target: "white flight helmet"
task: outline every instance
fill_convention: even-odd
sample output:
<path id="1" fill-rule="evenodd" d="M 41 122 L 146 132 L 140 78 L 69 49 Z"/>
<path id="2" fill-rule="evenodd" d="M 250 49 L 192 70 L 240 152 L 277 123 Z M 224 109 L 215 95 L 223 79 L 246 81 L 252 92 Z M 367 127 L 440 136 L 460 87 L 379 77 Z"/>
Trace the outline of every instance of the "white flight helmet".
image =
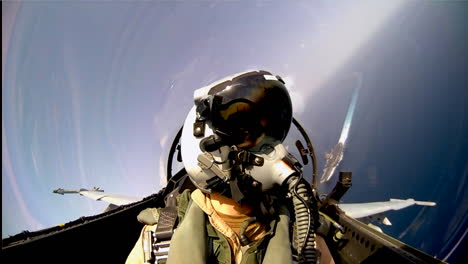
<path id="1" fill-rule="evenodd" d="M 181 138 L 181 152 L 184 166 L 192 181 L 198 188 L 205 192 L 221 192 L 239 201 L 247 193 L 256 191 L 266 192 L 281 184 L 296 171 L 283 161 L 288 154 L 282 143 L 288 133 L 292 120 L 292 107 L 290 97 L 282 79 L 266 71 L 251 71 L 233 75 L 199 89 L 194 92 L 195 105 L 187 115 L 184 125 Z"/>

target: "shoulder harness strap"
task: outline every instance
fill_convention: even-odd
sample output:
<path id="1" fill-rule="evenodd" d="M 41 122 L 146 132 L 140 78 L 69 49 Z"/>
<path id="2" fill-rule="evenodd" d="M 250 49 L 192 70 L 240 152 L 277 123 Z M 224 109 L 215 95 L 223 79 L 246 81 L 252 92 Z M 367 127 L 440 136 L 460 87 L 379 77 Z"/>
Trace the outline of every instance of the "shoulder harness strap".
<path id="1" fill-rule="evenodd" d="M 179 222 L 179 217 L 183 217 L 186 211 L 189 202 L 184 200 L 190 199 L 190 194 L 189 190 L 185 190 L 181 195 L 181 188 L 177 188 L 166 196 L 165 201 L 166 207 L 159 209 L 159 216 L 157 222 L 157 226 L 154 232 L 150 230 L 144 232 L 142 239 L 143 239 L 143 243 L 144 259 L 145 263 L 165 263 L 168 256 L 170 245 L 170 241 Z"/>

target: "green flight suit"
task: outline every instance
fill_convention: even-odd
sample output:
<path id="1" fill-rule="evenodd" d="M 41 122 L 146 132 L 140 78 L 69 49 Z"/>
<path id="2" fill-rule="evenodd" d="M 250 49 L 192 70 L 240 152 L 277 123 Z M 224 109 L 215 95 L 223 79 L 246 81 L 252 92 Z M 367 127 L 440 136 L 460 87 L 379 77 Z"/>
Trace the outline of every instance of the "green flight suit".
<path id="1" fill-rule="evenodd" d="M 172 238 L 167 264 L 194 264 L 215 263 L 232 264 L 231 249 L 226 238 L 210 224 L 207 216 L 199 206 L 193 202 L 189 202 L 188 208 L 184 213 L 183 220 L 178 226 Z M 288 212 L 285 208 L 281 208 L 277 219 L 270 222 L 270 230 L 265 237 L 243 248 L 242 264 L 248 264 L 267 263 L 276 264 L 293 263 L 292 259 L 291 246 L 289 238 L 289 217 Z M 188 192 L 184 192 L 178 202 L 183 204 L 190 197 Z"/>

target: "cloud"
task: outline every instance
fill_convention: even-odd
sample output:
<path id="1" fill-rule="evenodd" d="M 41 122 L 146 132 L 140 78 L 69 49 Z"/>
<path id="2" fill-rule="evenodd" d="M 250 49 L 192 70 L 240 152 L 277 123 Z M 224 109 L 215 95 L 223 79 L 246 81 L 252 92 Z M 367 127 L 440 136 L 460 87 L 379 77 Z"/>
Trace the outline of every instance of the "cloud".
<path id="1" fill-rule="evenodd" d="M 166 136 L 162 136 L 160 140 L 160 144 L 161 148 L 165 148 L 164 147 L 166 144 L 168 139 L 169 139 L 168 135 L 164 135 Z"/>
<path id="2" fill-rule="evenodd" d="M 159 184 L 160 188 L 166 187 L 167 183 L 166 172 L 166 166 L 164 157 L 161 154 L 159 162 L 159 179 L 160 177 Z"/>
<path id="3" fill-rule="evenodd" d="M 295 114 L 299 114 L 304 112 L 305 111 L 305 107 L 304 94 L 299 91 L 298 90 L 295 86 L 295 78 L 291 75 L 287 75 L 281 78 L 285 81 L 285 86 L 286 86 L 290 95 L 293 107 L 293 113 Z"/>
<path id="4" fill-rule="evenodd" d="M 381 2 L 383 1 L 356 3 L 350 4 L 347 9 L 347 12 L 336 17 L 331 17 L 321 31 L 316 34 L 312 34 L 312 38 L 302 40 L 300 46 L 304 45 L 306 53 L 301 51 L 299 59 L 301 66 L 295 71 L 300 73 L 300 87 L 289 87 L 294 106 L 295 106 L 294 112 L 299 113 L 303 111 L 304 103 L 312 96 L 345 65 L 374 37 L 376 32 L 398 12 L 407 1 L 400 0 Z"/>

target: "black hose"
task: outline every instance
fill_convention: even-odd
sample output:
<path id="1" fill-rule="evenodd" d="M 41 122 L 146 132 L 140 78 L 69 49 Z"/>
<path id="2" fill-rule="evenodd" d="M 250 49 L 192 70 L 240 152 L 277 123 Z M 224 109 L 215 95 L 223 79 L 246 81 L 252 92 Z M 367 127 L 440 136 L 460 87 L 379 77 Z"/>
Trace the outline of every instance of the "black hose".
<path id="1" fill-rule="evenodd" d="M 296 241 L 298 248 L 297 250 L 299 263 L 317 263 L 318 253 L 315 247 L 315 236 L 313 218 L 308 202 L 311 197 L 302 177 L 293 176 L 288 182 L 288 187 L 292 195 L 292 198 L 295 216 L 296 226 Z"/>

